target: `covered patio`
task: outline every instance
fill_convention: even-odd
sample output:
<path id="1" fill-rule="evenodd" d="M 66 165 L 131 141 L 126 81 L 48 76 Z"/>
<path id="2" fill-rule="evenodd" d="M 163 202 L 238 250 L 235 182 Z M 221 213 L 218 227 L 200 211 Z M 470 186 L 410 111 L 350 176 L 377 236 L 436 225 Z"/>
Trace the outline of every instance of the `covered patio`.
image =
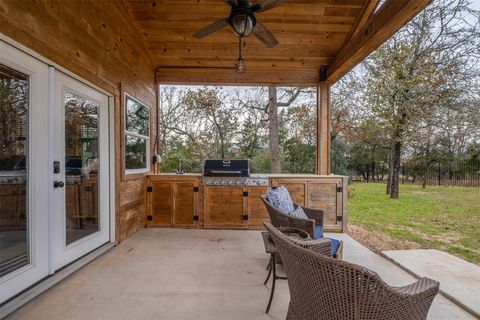
<path id="1" fill-rule="evenodd" d="M 286 281 L 277 279 L 277 286 L 269 314 L 265 310 L 270 292 L 271 281 L 263 285 L 267 272 L 265 268 L 269 257 L 264 251 L 260 231 L 156 229 L 150 228 L 141 230 L 64 281 L 37 298 L 9 317 L 8 320 L 35 319 L 41 320 L 72 319 L 233 319 L 284 319 L 290 299 Z M 344 260 L 362 265 L 375 271 L 390 285 L 400 286 L 415 282 L 415 278 L 387 260 L 369 250 L 345 234 L 327 234 L 345 241 Z M 427 319 L 444 320 L 466 320 L 475 318 L 440 294 L 435 299 Z"/>
<path id="2" fill-rule="evenodd" d="M 20 81 L 28 89 L 23 92 L 27 107 L 18 118 L 16 130 L 22 133 L 12 144 L 22 141 L 23 145 L 13 147 L 7 161 L 19 156 L 23 165 L 13 164 L 2 181 L 1 232 L 5 233 L 6 251 L 12 249 L 13 254 L 0 262 L 6 266 L 0 274 L 0 318 L 19 319 L 285 319 L 290 298 L 286 281 L 279 280 L 270 312 L 265 314 L 271 283 L 263 284 L 269 255 L 265 254 L 260 231 L 268 217 L 260 197 L 268 188 L 286 185 L 298 203 L 324 210 L 327 235 L 344 241 L 344 260 L 375 270 L 389 285 L 400 286 L 415 282 L 416 278 L 348 236 L 347 177 L 330 175 L 330 87 L 428 5 L 431 0 L 328 0 L 252 1 L 259 4 L 280 3 L 278 7 L 259 13 L 259 17 L 278 39 L 279 45 L 267 49 L 259 36 L 238 39 L 229 26 L 202 40 L 193 36 L 196 31 L 228 15 L 233 1 L 208 0 L 94 1 L 28 1 L 0 0 L 0 75 L 10 81 Z M 206 202 L 235 198 L 220 185 L 208 191 L 199 173 L 160 175 L 159 146 L 159 88 L 160 84 L 285 86 L 312 87 L 316 90 L 315 153 L 316 170 L 311 174 L 286 176 L 271 174 L 237 189 L 234 194 L 241 207 Z M 471 315 L 440 294 L 435 299 L 428 319 L 473 319 Z M 239 45 L 244 51 L 246 72 L 239 72 L 235 65 Z M 85 112 L 81 123 L 73 125 L 67 120 Z M 134 118 L 144 125 L 137 129 L 128 122 Z M 128 151 L 133 144 L 140 156 Z M 236 209 L 236 217 L 223 218 Z"/>

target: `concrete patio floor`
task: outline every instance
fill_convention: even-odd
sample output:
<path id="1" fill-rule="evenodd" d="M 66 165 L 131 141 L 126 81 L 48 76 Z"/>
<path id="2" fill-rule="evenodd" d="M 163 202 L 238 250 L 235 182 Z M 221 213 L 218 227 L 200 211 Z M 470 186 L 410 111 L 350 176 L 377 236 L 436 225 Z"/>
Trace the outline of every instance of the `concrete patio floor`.
<path id="1" fill-rule="evenodd" d="M 143 229 L 113 249 L 11 315 L 8 319 L 29 319 L 44 320 L 67 319 L 71 320 L 82 319 L 221 319 L 285 319 L 289 298 L 287 282 L 282 280 L 277 281 L 277 286 L 270 314 L 265 314 L 271 283 L 263 285 L 266 274 L 265 268 L 269 258 L 264 252 L 260 231 L 204 230 L 161 229 Z M 390 285 L 403 285 L 416 281 L 413 277 L 390 262 L 369 250 L 345 234 L 332 234 L 331 236 L 344 240 L 344 259 L 373 269 Z M 433 303 L 428 319 L 475 319 L 467 313 L 439 294 Z"/>
<path id="2" fill-rule="evenodd" d="M 382 253 L 400 266 L 416 275 L 429 278 L 434 279 L 440 282 L 440 289 L 444 295 L 447 295 L 457 303 L 467 309 L 473 314 L 480 318 L 480 267 L 445 252 L 432 249 L 418 249 L 416 250 L 403 250 L 383 251 Z"/>

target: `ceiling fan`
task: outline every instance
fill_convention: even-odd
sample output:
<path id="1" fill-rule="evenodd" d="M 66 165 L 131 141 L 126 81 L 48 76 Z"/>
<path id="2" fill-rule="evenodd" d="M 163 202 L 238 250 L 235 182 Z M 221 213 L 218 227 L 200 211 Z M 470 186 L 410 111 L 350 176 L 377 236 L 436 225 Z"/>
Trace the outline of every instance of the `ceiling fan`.
<path id="1" fill-rule="evenodd" d="M 278 45 L 278 41 L 275 37 L 261 22 L 256 19 L 256 13 L 260 13 L 274 8 L 286 2 L 288 0 L 258 0 L 253 2 L 249 0 L 224 0 L 231 8 L 230 15 L 200 30 L 193 35 L 197 38 L 202 38 L 223 28 L 228 25 L 232 27 L 235 33 L 239 38 L 239 44 L 240 56 L 237 62 L 237 72 L 241 73 L 245 73 L 245 65 L 241 55 L 241 38 L 246 37 L 253 33 L 267 48 L 272 48 Z"/>

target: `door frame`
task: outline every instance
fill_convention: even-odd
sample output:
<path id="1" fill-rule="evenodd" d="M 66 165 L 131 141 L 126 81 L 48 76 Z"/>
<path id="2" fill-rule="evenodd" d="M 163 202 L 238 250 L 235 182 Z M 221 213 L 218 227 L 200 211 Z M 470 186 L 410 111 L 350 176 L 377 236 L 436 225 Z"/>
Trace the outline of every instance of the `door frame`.
<path id="1" fill-rule="evenodd" d="M 116 127 L 116 123 L 115 119 L 118 111 L 115 107 L 115 100 L 119 101 L 119 97 L 115 98 L 114 92 L 118 85 L 106 82 L 111 85 L 113 93 L 104 89 L 88 81 L 58 64 L 0 32 L 0 41 L 1 41 L 36 59 L 84 84 L 108 96 L 109 133 L 108 142 L 110 147 L 108 156 L 109 160 L 109 191 L 110 203 L 109 207 L 110 233 L 110 243 L 117 243 L 116 231 L 117 223 L 116 216 L 117 206 L 117 185 L 118 181 L 116 173 L 119 166 L 116 162 L 116 143 L 120 137 L 115 137 Z M 52 87 L 50 75 L 48 80 L 49 86 L 48 91 L 49 99 L 54 96 L 51 93 Z M 53 156 L 51 150 L 49 150 L 49 164 L 53 163 Z M 52 202 L 49 195 L 48 203 L 50 208 Z M 52 101 L 49 101 L 48 108 L 52 108 Z M 50 184 L 53 183 L 49 176 L 48 180 Z M 49 274 L 53 274 L 51 269 Z M 50 130 L 47 134 L 51 135 Z"/>
<path id="2" fill-rule="evenodd" d="M 48 77 L 48 65 L 28 55 L 18 54 L 17 48 L 8 43 L 0 42 L 2 52 L 6 53 L 5 58 L 0 55 L 0 62 L 30 76 L 29 91 L 28 127 L 27 171 L 26 208 L 28 216 L 27 223 L 27 243 L 29 259 L 29 263 L 1 277 L 0 303 L 17 294 L 40 279 L 48 275 L 48 257 L 44 254 L 48 252 L 48 215 L 49 209 L 48 194 L 48 174 L 45 168 L 48 164 L 48 153 L 43 146 L 49 141 L 46 132 L 48 124 L 48 118 L 45 108 L 48 104 L 48 97 L 39 98 L 43 93 L 48 92 L 48 81 L 42 77 Z M 32 190 L 40 190 L 40 192 L 32 192 Z M 11 56 L 7 59 L 6 55 Z"/>
<path id="3" fill-rule="evenodd" d="M 51 81 L 50 88 L 53 92 L 50 112 L 52 123 L 48 126 L 53 135 L 49 147 L 53 160 L 61 163 L 61 171 L 57 174 L 50 172 L 51 182 L 50 187 L 52 200 L 49 212 L 50 230 L 49 229 L 50 274 L 110 241 L 110 215 L 109 211 L 110 199 L 101 196 L 110 191 L 110 171 L 109 154 L 110 150 L 109 141 L 109 100 L 107 95 L 93 88 L 62 72 L 50 67 Z M 98 230 L 71 243 L 66 244 L 67 206 L 67 182 L 66 178 L 65 143 L 66 132 L 65 123 L 66 119 L 64 101 L 65 91 L 80 96 L 98 104 L 98 154 L 100 173 L 97 177 L 98 199 L 97 205 L 98 223 Z M 65 182 L 65 187 L 56 189 L 52 187 L 55 179 Z"/>

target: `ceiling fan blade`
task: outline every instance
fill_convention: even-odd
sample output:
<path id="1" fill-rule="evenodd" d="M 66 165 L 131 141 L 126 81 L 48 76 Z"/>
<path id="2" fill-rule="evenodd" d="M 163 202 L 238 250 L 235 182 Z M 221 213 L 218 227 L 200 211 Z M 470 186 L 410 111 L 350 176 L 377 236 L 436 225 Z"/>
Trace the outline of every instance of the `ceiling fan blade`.
<path id="1" fill-rule="evenodd" d="M 275 37 L 261 22 L 257 21 L 257 22 L 253 30 L 253 34 L 263 43 L 269 48 L 272 48 L 279 44 L 278 40 Z"/>
<path id="2" fill-rule="evenodd" d="M 222 19 L 200 30 L 194 34 L 194 37 L 198 38 L 202 38 L 214 32 L 215 32 L 228 25 L 228 23 L 226 19 Z"/>
<path id="3" fill-rule="evenodd" d="M 262 7 L 256 12 L 263 12 L 274 8 L 288 1 L 289 0 L 265 0 L 261 1 L 257 1 L 256 4 L 258 4 Z"/>

